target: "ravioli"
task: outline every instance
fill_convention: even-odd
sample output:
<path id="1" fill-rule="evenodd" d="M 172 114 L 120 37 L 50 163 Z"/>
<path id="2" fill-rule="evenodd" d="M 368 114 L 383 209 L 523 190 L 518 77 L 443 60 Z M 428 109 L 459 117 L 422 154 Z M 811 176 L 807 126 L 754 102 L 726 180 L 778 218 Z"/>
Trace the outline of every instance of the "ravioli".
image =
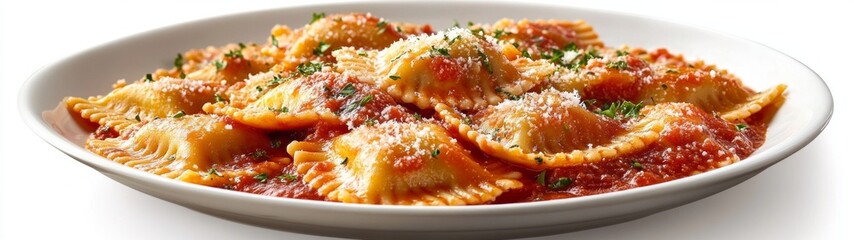
<path id="1" fill-rule="evenodd" d="M 389 122 L 370 127 L 361 127 L 348 134 L 336 138 L 327 143 L 295 142 L 288 145 L 288 151 L 292 154 L 299 173 L 304 174 L 303 181 L 329 200 L 354 203 L 409 205 L 452 205 L 481 204 L 491 201 L 507 190 L 521 187 L 521 183 L 513 178 L 517 178 L 521 175 L 515 172 L 491 173 L 481 166 L 438 125 L 430 123 L 403 123 Z"/>
<path id="2" fill-rule="evenodd" d="M 98 96 L 85 99 L 74 97 L 65 98 L 65 102 L 68 108 L 79 114 L 84 118 L 103 126 L 113 129 L 118 132 L 122 132 L 130 126 L 160 118 L 164 118 L 177 115 L 201 113 L 204 103 L 215 101 L 215 96 L 222 88 L 216 84 L 203 81 L 169 78 L 168 77 L 154 82 L 139 82 L 127 85 L 122 81 L 117 84 L 115 89 L 106 96 Z"/>
<path id="3" fill-rule="evenodd" d="M 486 153 L 531 169 L 540 169 L 571 166 L 602 161 L 606 159 L 635 152 L 656 141 L 666 122 L 670 120 L 664 109 L 657 111 L 646 111 L 641 118 L 631 122 L 624 128 L 619 123 L 588 111 L 582 106 L 577 95 L 551 90 L 540 93 L 529 93 L 522 96 L 520 100 L 514 101 L 510 100 L 489 109 L 473 118 L 462 114 L 446 105 L 437 105 L 437 111 L 442 119 L 455 127 L 461 136 L 477 146 Z"/>
<path id="4" fill-rule="evenodd" d="M 207 115 L 189 115 L 175 118 L 171 117 L 153 120 L 139 129 L 126 139 L 120 138 L 112 138 L 103 140 L 93 139 L 87 140 L 86 149 L 111 160 L 134 168 L 171 178 L 175 178 L 185 171 L 207 171 L 215 164 L 221 164 L 233 161 L 234 155 L 248 153 L 261 149 L 266 149 L 269 145 L 270 140 L 262 133 L 248 127 L 229 123 L 220 118 Z"/>
<path id="5" fill-rule="evenodd" d="M 337 69 L 341 72 L 356 75 L 363 81 L 374 84 L 378 87 L 385 90 L 399 101 L 413 104 L 422 109 L 428 109 L 439 102 L 463 109 L 477 109 L 520 95 L 546 79 L 552 72 L 545 68 L 539 68 L 535 66 L 549 66 L 544 62 L 539 62 L 526 59 L 510 62 L 495 44 L 472 34 L 471 30 L 455 28 L 438 34 L 411 37 L 404 41 L 400 41 L 381 51 L 357 50 L 353 48 L 346 48 L 332 53 L 339 63 Z M 522 73 L 519 69 L 526 69 Z"/>
<path id="6" fill-rule="evenodd" d="M 502 42 L 514 44 L 519 51 L 524 51 L 534 59 L 540 59 L 546 54 L 550 54 L 553 49 L 562 49 L 571 45 L 577 46 L 581 48 L 596 47 L 603 47 L 604 45 L 592 27 L 583 20 L 570 21 L 562 20 L 532 20 L 524 19 L 517 21 L 510 19 L 502 19 L 491 25 L 475 25 L 468 27 L 473 30 L 495 38 Z"/>
<path id="7" fill-rule="evenodd" d="M 290 130 L 304 128 L 320 122 L 358 126 L 369 122 L 373 124 L 393 119 L 394 115 L 384 114 L 391 111 L 408 112 L 403 108 L 398 106 L 390 96 L 355 79 L 333 72 L 320 72 L 305 76 L 274 76 L 276 84 L 271 86 L 268 91 L 258 87 L 259 94 L 264 93 L 256 100 L 243 106 L 239 105 L 230 105 L 225 102 L 206 104 L 203 109 L 209 113 L 228 116 L 237 121 L 255 127 L 272 130 Z"/>

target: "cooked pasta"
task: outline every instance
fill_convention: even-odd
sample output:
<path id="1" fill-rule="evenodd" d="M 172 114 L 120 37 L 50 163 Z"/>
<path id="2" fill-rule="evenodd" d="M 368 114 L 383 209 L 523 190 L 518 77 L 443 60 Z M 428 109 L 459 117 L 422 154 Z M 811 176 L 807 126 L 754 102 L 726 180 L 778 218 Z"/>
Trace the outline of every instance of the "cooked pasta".
<path id="1" fill-rule="evenodd" d="M 513 203 L 586 196 L 655 184 L 705 172 L 742 161 L 763 143 L 767 122 L 785 98 L 786 85 L 780 84 L 757 93 L 727 70 L 660 49 L 605 46 L 592 27 L 584 21 L 503 19 L 491 24 L 472 23 L 436 32 L 428 25 L 391 21 L 366 13 L 329 14 L 315 13 L 309 23 L 299 28 L 276 24 L 263 43 L 239 43 L 196 49 L 177 54 L 171 66 L 155 70 L 134 82 L 119 80 L 105 96 L 69 97 L 63 101 L 69 110 L 98 128 L 86 143 L 86 149 L 117 163 L 176 180 L 222 189 L 289 198 L 365 204 L 415 205 L 464 205 Z"/>

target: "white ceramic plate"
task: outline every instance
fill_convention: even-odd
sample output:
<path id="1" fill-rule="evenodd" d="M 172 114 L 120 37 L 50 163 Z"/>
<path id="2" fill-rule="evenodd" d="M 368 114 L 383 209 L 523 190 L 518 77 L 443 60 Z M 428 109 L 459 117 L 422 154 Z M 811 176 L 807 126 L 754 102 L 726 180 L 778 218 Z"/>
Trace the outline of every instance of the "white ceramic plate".
<path id="1" fill-rule="evenodd" d="M 237 14 L 181 24 L 139 34 L 85 51 L 41 69 L 22 88 L 19 105 L 24 119 L 39 136 L 73 158 L 128 186 L 156 197 L 200 211 L 236 221 L 299 232 L 323 235 L 355 237 L 510 237 L 553 234 L 627 221 L 704 198 L 742 182 L 800 149 L 814 139 L 829 121 L 833 104 L 829 90 L 821 78 L 804 65 L 782 53 L 748 40 L 674 23 L 636 16 L 558 6 L 517 3 L 450 2 L 417 2 L 395 3 L 373 2 L 306 6 Z M 766 143 L 750 157 L 730 166 L 702 174 L 656 185 L 612 193 L 576 198 L 541 202 L 497 205 L 452 207 L 382 206 L 347 204 L 268 197 L 195 185 L 164 178 L 123 166 L 88 152 L 80 146 L 87 135 L 62 111 L 52 111 L 64 96 L 89 96 L 107 93 L 115 79 L 133 79 L 159 67 L 168 67 L 174 53 L 192 48 L 236 42 L 263 42 L 274 23 L 300 27 L 309 20 L 312 12 L 348 12 L 352 11 L 370 12 L 394 21 L 430 23 L 436 30 L 451 26 L 454 20 L 490 23 L 504 17 L 529 18 L 586 19 L 600 34 L 605 43 L 611 46 L 624 44 L 649 48 L 663 47 L 717 64 L 740 76 L 748 86 L 761 90 L 781 82 L 789 85 L 788 99 L 768 128 Z"/>

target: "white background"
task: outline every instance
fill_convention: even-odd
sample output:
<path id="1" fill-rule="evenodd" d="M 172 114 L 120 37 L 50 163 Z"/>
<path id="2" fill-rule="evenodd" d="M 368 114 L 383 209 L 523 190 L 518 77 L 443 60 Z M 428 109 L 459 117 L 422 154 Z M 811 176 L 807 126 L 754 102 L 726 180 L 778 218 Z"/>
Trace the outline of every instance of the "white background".
<path id="1" fill-rule="evenodd" d="M 291 5 L 295 3 L 250 1 L 94 1 L 88 0 L 58 1 L 20 0 L 2 2 L 2 21 L 0 79 L 4 87 L 0 89 L 0 165 L 0 205 L 0 239 L 43 239 L 47 238 L 124 239 L 327 239 L 249 226 L 208 216 L 146 195 L 119 184 L 64 155 L 40 139 L 25 126 L 17 112 L 17 96 L 21 84 L 40 67 L 79 51 L 131 34 L 176 23 L 223 14 Z M 854 181 L 851 176 L 854 168 L 851 151 L 852 94 L 847 91 L 853 86 L 854 52 L 854 7 L 844 1 L 695 1 L 575 1 L 570 5 L 646 15 L 708 28 L 749 38 L 791 55 L 816 71 L 833 90 L 836 107 L 833 118 L 824 132 L 806 148 L 740 185 L 708 198 L 635 221 L 585 231 L 544 237 L 540 239 L 592 238 L 599 239 L 854 239 Z"/>

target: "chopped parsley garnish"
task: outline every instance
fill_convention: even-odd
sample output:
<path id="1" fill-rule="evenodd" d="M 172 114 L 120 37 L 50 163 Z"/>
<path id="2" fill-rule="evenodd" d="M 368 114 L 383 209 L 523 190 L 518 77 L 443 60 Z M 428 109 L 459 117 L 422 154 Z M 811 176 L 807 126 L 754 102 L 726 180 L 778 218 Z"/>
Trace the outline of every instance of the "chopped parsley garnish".
<path id="1" fill-rule="evenodd" d="M 238 49 L 233 49 L 224 55 L 225 56 L 231 58 L 243 58 L 243 55 L 242 50 Z"/>
<path id="2" fill-rule="evenodd" d="M 496 29 L 494 32 L 494 38 L 498 39 L 506 35 L 510 35 L 510 33 L 505 31 L 502 29 Z"/>
<path id="3" fill-rule="evenodd" d="M 639 169 L 637 170 L 642 170 L 644 169 L 643 165 L 639 162 L 635 160 L 631 160 L 632 168 Z"/>
<path id="4" fill-rule="evenodd" d="M 260 86 L 256 86 L 255 88 L 258 92 L 262 92 L 264 89 Z"/>
<path id="5" fill-rule="evenodd" d="M 222 177 L 223 175 L 216 170 L 217 169 L 211 168 L 207 171 L 208 176 L 209 175 L 214 175 Z"/>
<path id="6" fill-rule="evenodd" d="M 537 175 L 536 180 L 537 184 L 542 185 L 540 186 L 545 186 L 546 171 L 542 171 Z"/>
<path id="7" fill-rule="evenodd" d="M 240 50 L 242 50 L 246 48 L 246 45 L 244 43 L 240 42 L 238 44 Z"/>
<path id="8" fill-rule="evenodd" d="M 678 74 L 679 72 L 677 70 L 673 69 L 669 69 L 665 71 L 667 72 L 665 73 L 671 73 Z"/>
<path id="9" fill-rule="evenodd" d="M 215 101 L 218 102 L 223 102 L 226 100 L 218 93 L 216 93 L 214 97 L 215 97 Z"/>
<path id="10" fill-rule="evenodd" d="M 438 149 L 434 149 L 431 153 L 431 157 L 434 158 L 438 158 L 438 156 L 439 156 L 441 152 L 440 149 L 436 148 Z"/>
<path id="11" fill-rule="evenodd" d="M 266 151 L 262 149 L 256 149 L 252 154 L 252 155 L 256 160 L 268 158 L 266 157 L 268 156 Z"/>
<path id="12" fill-rule="evenodd" d="M 472 119 L 468 116 L 466 116 L 463 120 L 464 123 L 468 125 L 472 124 Z"/>
<path id="13" fill-rule="evenodd" d="M 384 33 L 388 24 L 388 23 L 383 20 L 377 23 L 378 32 L 377 33 L 379 34 Z"/>
<path id="14" fill-rule="evenodd" d="M 740 132 L 741 132 L 747 129 L 748 127 L 748 125 L 743 123 L 739 123 L 735 125 L 736 130 Z"/>
<path id="15" fill-rule="evenodd" d="M 373 117 L 372 117 L 368 119 L 364 122 L 365 125 L 370 126 L 374 126 L 377 122 L 377 120 Z"/>
<path id="16" fill-rule="evenodd" d="M 322 12 L 318 13 L 312 13 L 312 19 L 310 23 L 309 24 L 316 22 L 316 21 L 326 17 L 326 13 L 325 12 Z"/>
<path id="17" fill-rule="evenodd" d="M 391 75 L 388 77 L 392 80 L 398 80 L 402 77 L 395 75 Z"/>
<path id="18" fill-rule="evenodd" d="M 278 110 L 283 113 L 287 113 L 289 112 L 289 108 L 285 106 L 282 106 L 281 109 Z"/>
<path id="19" fill-rule="evenodd" d="M 345 159 L 339 164 L 342 165 L 347 165 L 347 164 L 349 160 L 348 156 L 347 158 L 346 156 Z"/>
<path id="20" fill-rule="evenodd" d="M 513 100 L 517 100 L 521 99 L 521 96 L 514 95 L 511 93 L 503 90 L 503 89 L 499 87 L 494 90 L 496 91 L 494 92 L 503 94 L 508 98 L 506 99 Z"/>
<path id="21" fill-rule="evenodd" d="M 182 117 L 186 115 L 184 111 L 180 111 L 178 112 L 173 115 L 172 114 L 172 118 L 178 118 Z"/>
<path id="22" fill-rule="evenodd" d="M 284 78 L 280 75 L 276 74 L 268 83 L 267 86 L 271 86 L 280 84 L 280 83 L 284 82 Z"/>
<path id="23" fill-rule="evenodd" d="M 301 64 L 297 67 L 297 71 L 304 76 L 306 76 L 322 71 L 323 64 L 320 62 L 308 62 L 310 63 L 305 63 Z"/>
<path id="24" fill-rule="evenodd" d="M 454 23 L 453 27 L 457 27 L 458 29 L 460 26 L 459 21 L 456 19 L 454 19 Z"/>
<path id="25" fill-rule="evenodd" d="M 366 52 L 363 50 L 359 50 L 357 53 L 358 56 L 366 57 L 367 56 L 367 52 Z"/>
<path id="26" fill-rule="evenodd" d="M 527 50 L 523 50 L 521 54 L 521 56 L 527 58 L 532 59 L 532 58 L 530 54 Z"/>
<path id="27" fill-rule="evenodd" d="M 440 56 L 450 57 L 450 54 L 448 49 L 446 48 L 436 48 L 435 46 L 431 46 L 430 54 L 433 56 L 442 55 Z"/>
<path id="28" fill-rule="evenodd" d="M 364 106 L 370 102 L 373 98 L 373 95 L 367 95 L 361 99 L 358 103 L 359 108 L 360 107 Z"/>
<path id="29" fill-rule="evenodd" d="M 272 46 L 279 48 L 277 47 L 279 47 L 279 43 L 276 37 L 276 36 L 271 34 L 271 42 Z"/>
<path id="30" fill-rule="evenodd" d="M 560 177 L 555 181 L 549 184 L 548 187 L 549 188 L 554 190 L 563 189 L 570 185 L 572 182 L 572 180 L 568 178 L 564 177 Z"/>
<path id="31" fill-rule="evenodd" d="M 277 178 L 282 182 L 291 182 L 295 181 L 297 176 L 292 174 L 286 174 L 288 173 L 277 176 Z"/>
<path id="32" fill-rule="evenodd" d="M 276 140 L 272 140 L 270 143 L 271 148 L 275 148 L 273 149 L 280 148 L 282 145 L 282 141 L 277 139 Z"/>
<path id="33" fill-rule="evenodd" d="M 146 74 L 144 81 L 145 82 L 152 82 L 154 81 L 152 75 L 153 74 L 148 73 L 150 74 Z"/>
<path id="34" fill-rule="evenodd" d="M 339 91 L 338 95 L 346 97 L 351 96 L 356 93 L 356 88 L 350 83 L 349 82 L 346 86 Z"/>
<path id="35" fill-rule="evenodd" d="M 535 157 L 534 160 L 536 161 L 537 165 L 542 165 L 544 161 L 545 160 L 541 157 Z"/>
<path id="36" fill-rule="evenodd" d="M 181 73 L 180 71 L 179 78 L 184 79 L 186 78 L 186 74 L 182 71 Z"/>
<path id="37" fill-rule="evenodd" d="M 216 68 L 216 71 L 219 72 L 223 70 L 227 65 L 227 62 L 225 62 L 221 60 L 217 60 L 213 62 Z"/>
<path id="38" fill-rule="evenodd" d="M 405 54 L 409 52 L 407 51 L 405 52 L 404 52 L 400 54 L 391 60 L 393 62 L 397 60 L 403 56 Z"/>
<path id="39" fill-rule="evenodd" d="M 457 36 L 452 39 L 451 39 L 448 41 L 449 45 L 449 46 L 454 44 L 455 42 L 461 38 L 461 35 L 457 35 Z"/>
<path id="40" fill-rule="evenodd" d="M 141 119 L 139 114 L 136 114 L 134 119 L 138 122 L 141 122 Z"/>
<path id="41" fill-rule="evenodd" d="M 614 102 L 605 106 L 605 107 L 601 109 L 596 111 L 596 113 L 612 118 L 616 118 L 620 116 L 627 118 L 636 117 L 640 116 L 640 111 L 643 107 L 643 103 L 637 103 L 637 104 L 627 101 L 622 101 L 620 102 Z"/>
<path id="42" fill-rule="evenodd" d="M 253 179 L 254 179 L 262 183 L 265 183 L 268 179 L 268 175 L 265 173 L 261 173 L 254 176 L 253 175 Z"/>
<path id="43" fill-rule="evenodd" d="M 624 56 L 628 55 L 628 52 L 626 51 L 621 50 L 617 50 L 616 52 L 617 56 Z"/>
<path id="44" fill-rule="evenodd" d="M 478 51 L 477 51 L 486 70 L 489 74 L 493 74 L 493 71 L 490 64 L 489 60 L 486 55 L 482 50 L 478 49 Z"/>
<path id="45" fill-rule="evenodd" d="M 607 68 L 614 69 L 624 70 L 628 69 L 628 64 L 624 61 L 620 60 L 622 61 L 610 62 L 607 64 Z"/>
<path id="46" fill-rule="evenodd" d="M 317 47 L 313 49 L 313 54 L 317 56 L 320 56 L 324 54 L 331 46 L 331 44 L 326 43 L 322 41 L 320 41 Z"/>
<path id="47" fill-rule="evenodd" d="M 398 24 L 397 26 L 396 24 L 395 29 L 397 32 L 402 33 L 403 31 Z"/>
<path id="48" fill-rule="evenodd" d="M 422 120 L 422 116 L 418 113 L 414 113 L 413 116 L 415 119 L 416 120 L 420 120 L 418 121 Z"/>
<path id="49" fill-rule="evenodd" d="M 183 59 L 183 55 L 179 53 L 178 53 L 175 59 L 174 60 L 174 65 L 177 69 L 181 69 L 184 63 Z"/>
<path id="50" fill-rule="evenodd" d="M 508 147 L 509 148 L 518 148 L 519 146 L 519 144 L 514 144 Z"/>

